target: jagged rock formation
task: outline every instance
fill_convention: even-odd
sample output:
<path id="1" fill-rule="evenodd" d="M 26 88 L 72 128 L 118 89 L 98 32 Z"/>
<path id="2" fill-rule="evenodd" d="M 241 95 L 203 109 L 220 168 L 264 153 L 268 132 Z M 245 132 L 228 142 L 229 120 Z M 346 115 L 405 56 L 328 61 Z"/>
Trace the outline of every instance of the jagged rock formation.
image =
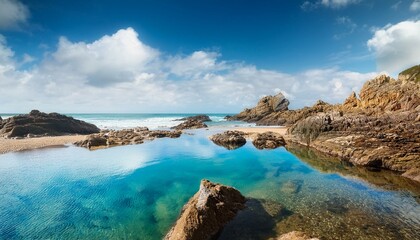
<path id="1" fill-rule="evenodd" d="M 217 145 L 225 147 L 226 149 L 233 150 L 238 148 L 241 147 L 246 144 L 245 133 L 240 131 L 225 131 L 227 132 L 216 134 L 211 136 L 210 139 L 212 141 Z"/>
<path id="2" fill-rule="evenodd" d="M 201 182 L 199 191 L 193 196 L 183 208 L 180 216 L 175 224 L 170 230 L 164 239 L 169 240 L 198 240 L 215 239 L 224 226 L 226 224 L 235 217 L 238 211 L 245 208 L 245 197 L 243 197 L 239 191 L 231 187 L 213 183 L 207 180 L 202 180 Z"/>
<path id="3" fill-rule="evenodd" d="M 365 83 L 358 96 L 353 92 L 342 104 L 332 105 L 320 101 L 312 107 L 306 107 L 302 109 L 270 113 L 261 117 L 252 117 L 257 120 L 257 124 L 274 125 L 285 125 L 290 126 L 288 140 L 311 146 L 325 153 L 339 157 L 354 164 L 363 166 L 389 169 L 401 172 L 406 177 L 420 181 L 420 83 L 417 79 L 420 75 L 420 64 L 401 73 L 398 81 L 388 76 L 381 75 Z"/>
<path id="4" fill-rule="evenodd" d="M 170 128 L 173 129 L 177 130 L 192 129 L 207 128 L 208 126 L 204 123 L 201 121 L 194 119 L 189 119 L 176 126 Z"/>
<path id="5" fill-rule="evenodd" d="M 176 121 L 180 121 L 195 120 L 203 122 L 207 122 L 212 121 L 208 115 L 195 115 L 197 116 L 192 116 L 179 119 L 173 120 Z"/>
<path id="6" fill-rule="evenodd" d="M 144 127 L 140 128 L 117 130 L 106 130 L 101 132 L 97 134 L 88 135 L 84 140 L 80 141 L 74 143 L 74 145 L 87 148 L 92 150 L 110 147 L 124 145 L 137 144 L 141 144 L 148 140 L 153 140 L 156 138 L 161 138 L 165 137 L 174 138 L 178 138 L 183 133 L 180 131 L 170 131 L 160 130 L 150 131 L 148 128 Z"/>
<path id="7" fill-rule="evenodd" d="M 17 115 L 4 120 L 0 121 L 0 136 L 5 136 L 10 138 L 15 137 L 25 137 L 29 135 L 36 136 L 56 136 L 74 134 L 88 134 L 97 133 L 101 130 L 95 126 L 95 125 L 56 113 L 44 113 L 37 110 L 32 110 L 29 114 Z"/>
<path id="8" fill-rule="evenodd" d="M 285 146 L 287 144 L 286 143 L 283 137 L 279 134 L 272 132 L 267 132 L 263 133 L 257 134 L 252 143 L 258 149 L 273 149 L 277 148 L 281 146 Z"/>
<path id="9" fill-rule="evenodd" d="M 282 93 L 278 93 L 277 95 L 273 96 L 267 96 L 262 98 L 258 103 L 256 107 L 250 109 L 246 109 L 237 115 L 228 118 L 228 120 L 237 120 L 251 122 L 256 122 L 260 120 L 266 116 L 271 114 L 288 110 L 289 101 L 286 99 Z"/>

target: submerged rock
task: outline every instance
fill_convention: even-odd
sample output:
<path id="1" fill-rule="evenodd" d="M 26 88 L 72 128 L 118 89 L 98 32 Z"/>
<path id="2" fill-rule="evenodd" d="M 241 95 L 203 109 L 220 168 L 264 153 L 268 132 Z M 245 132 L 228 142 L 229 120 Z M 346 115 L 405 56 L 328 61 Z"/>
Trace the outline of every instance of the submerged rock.
<path id="1" fill-rule="evenodd" d="M 293 231 L 288 233 L 287 233 L 280 236 L 274 239 L 275 240 L 320 240 L 317 238 L 312 238 L 305 234 L 305 233 L 298 231 Z"/>
<path id="2" fill-rule="evenodd" d="M 244 138 L 245 133 L 240 131 L 225 131 L 227 132 L 217 134 L 210 136 L 210 140 L 214 142 L 216 144 L 230 150 L 236 149 L 243 146 L 246 142 L 245 136 Z"/>
<path id="3" fill-rule="evenodd" d="M 189 119 L 184 122 L 176 126 L 170 128 L 173 129 L 177 130 L 192 129 L 207 128 L 208 126 L 204 123 L 201 121 L 194 119 Z"/>
<path id="4" fill-rule="evenodd" d="M 63 115 L 56 113 L 44 113 L 37 110 L 32 110 L 29 114 L 17 115 L 4 120 L 0 124 L 0 136 L 13 137 L 25 137 L 29 134 L 32 136 L 57 136 L 73 134 L 86 134 L 99 133 L 100 129 L 92 124 Z"/>
<path id="5" fill-rule="evenodd" d="M 284 139 L 280 134 L 272 132 L 267 132 L 263 133 L 257 134 L 252 143 L 258 149 L 274 149 L 286 145 L 286 143 Z"/>
<path id="6" fill-rule="evenodd" d="M 184 117 L 184 118 L 173 120 L 176 121 L 180 121 L 195 120 L 199 121 L 206 122 L 212 121 L 208 115 L 195 115 L 197 116 Z"/>
<path id="7" fill-rule="evenodd" d="M 213 183 L 207 180 L 202 180 L 201 182 L 199 191 L 193 196 L 183 208 L 180 216 L 175 224 L 170 230 L 164 239 L 169 240 L 198 240 L 215 239 L 223 227 L 231 220 L 235 217 L 238 211 L 245 208 L 245 199 L 238 190 L 231 187 Z"/>

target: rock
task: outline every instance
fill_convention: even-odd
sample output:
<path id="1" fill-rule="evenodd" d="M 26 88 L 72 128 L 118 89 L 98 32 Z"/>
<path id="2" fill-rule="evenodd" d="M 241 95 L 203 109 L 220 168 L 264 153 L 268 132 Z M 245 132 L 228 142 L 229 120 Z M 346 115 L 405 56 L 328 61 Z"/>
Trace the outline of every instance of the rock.
<path id="1" fill-rule="evenodd" d="M 183 208 L 180 216 L 174 225 L 167 234 L 164 239 L 169 240 L 198 240 L 215 239 L 224 226 L 235 217 L 238 211 L 245 208 L 245 199 L 238 190 L 231 187 L 213 183 L 207 180 L 202 180 L 201 182 L 199 191 L 193 196 Z"/>
<path id="2" fill-rule="evenodd" d="M 201 121 L 199 121 L 194 119 L 190 119 L 176 126 L 170 128 L 173 129 L 177 130 L 192 129 L 207 128 L 208 126 L 204 123 Z"/>
<path id="3" fill-rule="evenodd" d="M 212 121 L 208 115 L 195 115 L 197 116 L 192 116 L 179 119 L 173 120 L 176 121 L 180 121 L 195 120 L 199 121 L 206 122 Z"/>
<path id="4" fill-rule="evenodd" d="M 272 132 L 267 132 L 263 133 L 257 134 L 252 143 L 258 149 L 273 149 L 286 145 L 286 143 L 284 139 L 280 134 Z"/>
<path id="5" fill-rule="evenodd" d="M 251 122 L 255 122 L 272 113 L 285 111 L 288 110 L 289 101 L 286 99 L 282 93 L 278 93 L 277 95 L 273 96 L 268 96 L 261 98 L 256 107 L 250 109 L 246 109 L 240 113 L 228 119 L 229 120 L 237 120 Z"/>
<path id="6" fill-rule="evenodd" d="M 147 128 L 143 127 L 137 127 L 139 128 L 116 130 L 108 130 L 102 131 L 97 134 L 88 135 L 84 140 L 80 141 L 74 143 L 74 145 L 87 148 L 91 150 L 110 147 L 123 145 L 140 144 L 144 143 L 145 140 L 153 140 L 156 138 L 164 138 L 162 137 L 176 138 L 180 137 L 182 133 L 181 131 L 175 131 L 157 130 L 151 131 Z"/>
<path id="7" fill-rule="evenodd" d="M 5 136 L 10 138 L 15 137 L 25 137 L 29 134 L 36 136 L 56 136 L 72 134 L 87 134 L 98 133 L 100 130 L 95 125 L 56 113 L 44 113 L 37 110 L 33 110 L 28 114 L 14 116 L 2 121 L 1 122 L 0 136 Z"/>
<path id="8" fill-rule="evenodd" d="M 236 149 L 243 146 L 246 142 L 245 136 L 244 138 L 245 133 L 240 131 L 225 131 L 227 132 L 216 134 L 211 136 L 210 139 L 212 141 L 216 144 L 230 150 Z"/>
<path id="9" fill-rule="evenodd" d="M 281 192 L 288 194 L 295 194 L 299 192 L 301 188 L 303 181 L 301 180 L 289 180 L 282 184 L 282 185 L 280 189 Z"/>
<path id="10" fill-rule="evenodd" d="M 358 95 L 354 92 L 341 104 L 332 105 L 319 101 L 311 107 L 305 107 L 301 109 L 270 112 L 268 107 L 259 102 L 260 110 L 252 109 L 247 109 L 230 119 L 255 122 L 259 125 L 288 125 L 288 140 L 297 143 L 309 146 L 329 155 L 338 157 L 353 164 L 367 167 L 371 169 L 383 168 L 400 172 L 405 176 L 416 181 L 420 181 L 420 164 L 419 158 L 420 148 L 420 83 L 419 79 L 420 73 L 420 64 L 402 72 L 397 80 L 385 75 L 380 75 L 364 84 Z"/>
<path id="11" fill-rule="evenodd" d="M 277 240 L 320 240 L 317 238 L 312 238 L 305 234 L 305 233 L 298 231 L 294 231 L 287 233 L 280 236 L 274 239 Z"/>

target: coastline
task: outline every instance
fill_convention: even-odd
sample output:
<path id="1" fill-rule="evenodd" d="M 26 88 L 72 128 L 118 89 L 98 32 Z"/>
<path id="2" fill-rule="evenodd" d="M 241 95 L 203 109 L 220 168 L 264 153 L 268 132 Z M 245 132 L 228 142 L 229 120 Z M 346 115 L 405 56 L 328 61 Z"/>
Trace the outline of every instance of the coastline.
<path id="1" fill-rule="evenodd" d="M 83 140 L 85 137 L 85 135 L 68 135 L 66 136 L 58 136 L 44 137 L 34 138 L 14 139 L 10 139 L 0 138 L 0 154 L 4 154 L 10 152 L 16 152 L 20 151 L 37 149 L 44 148 L 62 146 L 66 144 L 70 144 L 77 141 Z"/>

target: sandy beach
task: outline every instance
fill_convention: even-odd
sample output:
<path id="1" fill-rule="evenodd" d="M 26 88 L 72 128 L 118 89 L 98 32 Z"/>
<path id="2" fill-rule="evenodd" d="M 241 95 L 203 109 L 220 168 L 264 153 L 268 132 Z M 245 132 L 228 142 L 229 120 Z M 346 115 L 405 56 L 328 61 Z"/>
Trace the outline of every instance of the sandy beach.
<path id="1" fill-rule="evenodd" d="M 229 130 L 233 130 L 245 132 L 247 134 L 247 138 L 252 139 L 259 133 L 270 132 L 274 132 L 279 134 L 283 136 L 283 137 L 287 137 L 287 127 L 279 126 L 273 127 L 269 127 L 263 126 L 265 127 L 261 127 L 255 126 L 257 127 L 238 127 L 232 128 Z"/>
<path id="2" fill-rule="evenodd" d="M 61 145 L 72 143 L 76 141 L 82 140 L 86 137 L 83 135 L 72 135 L 68 136 L 44 137 L 36 138 L 14 139 L 8 139 L 0 138 L 0 155 L 9 152 L 13 152 L 27 150 L 42 148 L 48 147 L 63 146 Z"/>

